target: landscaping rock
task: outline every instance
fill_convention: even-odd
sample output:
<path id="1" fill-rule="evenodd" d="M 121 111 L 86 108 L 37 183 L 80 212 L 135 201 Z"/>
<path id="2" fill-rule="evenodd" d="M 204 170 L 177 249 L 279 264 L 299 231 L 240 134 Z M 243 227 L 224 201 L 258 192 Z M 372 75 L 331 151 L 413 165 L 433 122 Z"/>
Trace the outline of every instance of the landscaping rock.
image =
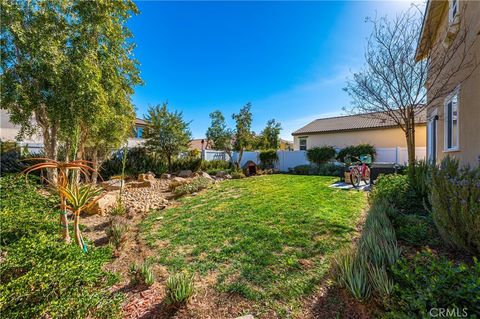
<path id="1" fill-rule="evenodd" d="M 174 177 L 170 182 L 169 187 L 170 189 L 174 189 L 179 186 L 186 184 L 189 182 L 187 179 L 180 177 Z"/>
<path id="2" fill-rule="evenodd" d="M 163 173 L 160 178 L 161 179 L 171 179 L 172 177 L 172 175 L 171 174 Z"/>
<path id="3" fill-rule="evenodd" d="M 147 181 L 151 181 L 155 179 L 155 175 L 152 173 L 147 173 L 145 174 L 139 174 L 138 179 L 139 182 Z"/>
<path id="4" fill-rule="evenodd" d="M 226 174 L 226 176 L 225 174 L 223 178 L 226 179 L 232 179 L 232 176 L 230 174 Z"/>
<path id="5" fill-rule="evenodd" d="M 204 172 L 198 172 L 198 177 L 203 177 L 209 179 L 213 181 L 214 180 L 208 173 Z"/>
<path id="6" fill-rule="evenodd" d="M 103 188 L 108 191 L 120 190 L 122 186 L 123 185 L 125 184 L 124 181 L 116 179 L 112 180 L 105 181 L 100 184 L 102 188 Z"/>
<path id="7" fill-rule="evenodd" d="M 179 172 L 178 177 L 185 178 L 191 177 L 192 175 L 192 171 L 190 170 L 183 170 Z"/>
<path id="8" fill-rule="evenodd" d="M 227 172 L 223 171 L 218 171 L 216 175 L 214 175 L 218 178 L 224 178 L 225 175 L 228 175 Z"/>
<path id="9" fill-rule="evenodd" d="M 85 213 L 92 215 L 94 214 L 105 215 L 116 205 L 118 198 L 119 194 L 118 190 L 113 192 L 109 192 L 105 194 L 91 206 L 89 208 L 85 210 Z"/>
<path id="10" fill-rule="evenodd" d="M 152 187 L 154 181 L 150 180 L 145 180 L 143 181 L 131 182 L 127 184 L 128 187 L 133 188 L 147 188 Z"/>

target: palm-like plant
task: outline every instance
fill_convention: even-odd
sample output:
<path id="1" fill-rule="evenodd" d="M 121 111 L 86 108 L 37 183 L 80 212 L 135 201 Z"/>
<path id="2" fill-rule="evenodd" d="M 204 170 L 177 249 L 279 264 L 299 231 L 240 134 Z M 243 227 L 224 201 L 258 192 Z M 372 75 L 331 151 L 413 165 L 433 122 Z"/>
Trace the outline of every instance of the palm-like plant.
<path id="1" fill-rule="evenodd" d="M 75 240 L 78 246 L 86 252 L 87 250 L 86 246 L 83 240 L 79 227 L 79 221 L 81 212 L 95 203 L 100 198 L 99 196 L 102 192 L 102 190 L 91 185 L 79 185 L 75 183 L 71 183 L 67 187 L 59 189 L 68 204 L 68 208 L 72 210 L 74 214 L 74 234 Z"/>
<path id="2" fill-rule="evenodd" d="M 77 174 L 79 173 L 87 179 L 91 173 L 95 170 L 90 166 L 91 162 L 83 160 L 79 160 L 64 162 L 57 161 L 46 158 L 32 158 L 33 161 L 41 161 L 41 162 L 33 165 L 24 170 L 23 172 L 26 176 L 33 171 L 45 169 L 53 169 L 58 171 L 58 176 L 55 182 L 50 182 L 60 195 L 60 208 L 62 212 L 60 216 L 60 224 L 62 228 L 62 237 L 64 242 L 68 243 L 71 241 L 68 228 L 67 209 L 66 200 L 64 194 L 59 190 L 67 188 L 69 182 L 68 179 L 69 171 L 73 171 Z"/>

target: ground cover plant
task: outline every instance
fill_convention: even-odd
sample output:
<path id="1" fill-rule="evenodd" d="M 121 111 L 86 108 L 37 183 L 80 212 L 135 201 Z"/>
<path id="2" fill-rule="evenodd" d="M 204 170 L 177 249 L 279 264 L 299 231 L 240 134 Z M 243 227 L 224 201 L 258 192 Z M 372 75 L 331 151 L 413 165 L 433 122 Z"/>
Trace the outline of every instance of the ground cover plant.
<path id="1" fill-rule="evenodd" d="M 347 192 L 327 187 L 337 180 L 331 177 L 280 175 L 268 175 L 259 177 L 226 181 L 194 197 L 180 198 L 181 206 L 151 213 L 141 224 L 142 237 L 157 253 L 157 262 L 168 267 L 168 272 L 187 271 L 201 276 L 216 275 L 215 288 L 219 291 L 241 295 L 257 305 L 257 315 L 261 316 L 262 311 L 274 310 L 281 318 L 298 310 L 302 303 L 302 298 L 312 293 L 327 272 L 332 254 L 349 243 L 359 216 L 366 203 L 365 194 L 360 192 Z"/>
<path id="2" fill-rule="evenodd" d="M 68 245 L 59 240 L 60 226 L 57 221 L 60 211 L 56 209 L 58 198 L 42 195 L 36 191 L 36 181 L 32 178 L 27 184 L 24 177 L 6 176 L 0 179 L 0 191 L 1 207 L 0 211 L 3 259 L 0 268 L 0 311 L 5 318 L 116 318 L 119 314 L 120 295 L 112 296 L 107 289 L 117 280 L 115 276 L 102 270 L 102 266 L 111 259 L 111 250 L 107 248 L 91 248 L 87 254 L 73 244 Z"/>

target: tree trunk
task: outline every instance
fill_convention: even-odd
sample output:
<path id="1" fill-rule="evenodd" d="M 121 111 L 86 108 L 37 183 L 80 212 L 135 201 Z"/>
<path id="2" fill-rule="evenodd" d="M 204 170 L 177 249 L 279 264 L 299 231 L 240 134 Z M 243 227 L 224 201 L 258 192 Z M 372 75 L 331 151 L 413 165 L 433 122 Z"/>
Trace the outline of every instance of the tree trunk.
<path id="1" fill-rule="evenodd" d="M 235 163 L 237 170 L 240 170 L 240 166 L 243 155 L 244 150 L 242 149 L 241 149 L 238 154 L 238 157 L 236 163 Z"/>
<path id="2" fill-rule="evenodd" d="M 99 166 L 98 155 L 98 151 L 97 147 L 94 147 L 92 153 L 92 158 L 91 158 L 94 170 L 91 175 L 91 182 L 94 186 L 95 185 L 97 184 L 98 172 Z"/>
<path id="3" fill-rule="evenodd" d="M 81 234 L 79 227 L 80 211 L 75 211 L 74 214 L 74 235 L 76 244 L 83 250 L 85 251 L 85 249 L 82 235 Z"/>
<path id="4" fill-rule="evenodd" d="M 171 155 L 167 155 L 168 168 L 168 172 L 172 173 L 171 170 Z"/>
<path id="5" fill-rule="evenodd" d="M 60 220 L 60 224 L 62 228 L 62 238 L 65 243 L 69 243 L 72 241 L 71 240 L 68 227 L 68 218 L 67 214 L 68 212 L 66 206 L 66 200 L 62 196 L 61 201 L 61 209 Z"/>
<path id="6" fill-rule="evenodd" d="M 57 136 L 58 130 L 55 124 L 50 127 L 43 127 L 43 136 L 45 156 L 46 157 L 52 160 L 58 160 L 58 145 Z M 47 179 L 51 184 L 56 184 L 57 180 L 58 173 L 56 169 L 47 169 Z"/>
<path id="7" fill-rule="evenodd" d="M 406 126 L 407 149 L 408 155 L 408 165 L 412 167 L 413 171 L 414 169 L 416 157 L 415 154 L 415 125 L 414 112 L 413 110 L 409 110 L 408 118 L 408 122 Z"/>

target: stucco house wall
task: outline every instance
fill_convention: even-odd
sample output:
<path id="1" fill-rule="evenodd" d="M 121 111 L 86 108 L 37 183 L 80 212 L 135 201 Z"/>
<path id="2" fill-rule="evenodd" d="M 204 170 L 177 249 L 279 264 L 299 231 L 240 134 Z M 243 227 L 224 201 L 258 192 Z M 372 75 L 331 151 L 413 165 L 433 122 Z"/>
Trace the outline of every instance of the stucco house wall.
<path id="1" fill-rule="evenodd" d="M 458 148 L 454 150 L 447 150 L 445 146 L 446 136 L 445 132 L 446 122 L 445 104 L 450 94 L 447 94 L 433 105 L 427 109 L 427 126 L 434 120 L 436 124 L 436 130 L 428 130 L 427 143 L 427 158 L 434 158 L 438 162 L 447 155 L 457 158 L 463 165 L 468 164 L 476 167 L 480 162 L 480 64 L 474 70 L 472 66 L 467 66 L 449 82 L 450 93 L 458 90 Z M 476 63 L 480 63 L 480 1 L 460 1 L 458 6 L 461 19 L 461 28 L 468 28 L 467 38 L 465 42 L 467 46 L 472 46 L 472 53 L 476 58 Z M 439 19 L 435 21 L 426 21 L 426 23 L 439 23 L 435 35 L 436 45 L 444 45 L 443 41 L 450 24 L 449 13 L 451 1 L 443 1 L 440 14 L 428 19 Z M 457 65 L 462 57 L 460 50 L 452 61 L 453 66 Z M 429 146 L 435 141 L 436 148 Z M 436 74 L 428 74 L 430 79 Z"/>
<path id="2" fill-rule="evenodd" d="M 318 146 L 322 146 L 326 145 L 341 148 L 348 146 L 368 143 L 378 148 L 406 147 L 406 141 L 404 132 L 399 128 L 380 128 L 376 129 L 354 130 L 351 131 L 320 133 L 313 133 L 294 136 L 294 150 L 299 150 L 299 138 L 307 137 L 307 149 Z M 426 125 L 418 125 L 415 130 L 417 147 L 424 147 L 426 144 Z"/>

